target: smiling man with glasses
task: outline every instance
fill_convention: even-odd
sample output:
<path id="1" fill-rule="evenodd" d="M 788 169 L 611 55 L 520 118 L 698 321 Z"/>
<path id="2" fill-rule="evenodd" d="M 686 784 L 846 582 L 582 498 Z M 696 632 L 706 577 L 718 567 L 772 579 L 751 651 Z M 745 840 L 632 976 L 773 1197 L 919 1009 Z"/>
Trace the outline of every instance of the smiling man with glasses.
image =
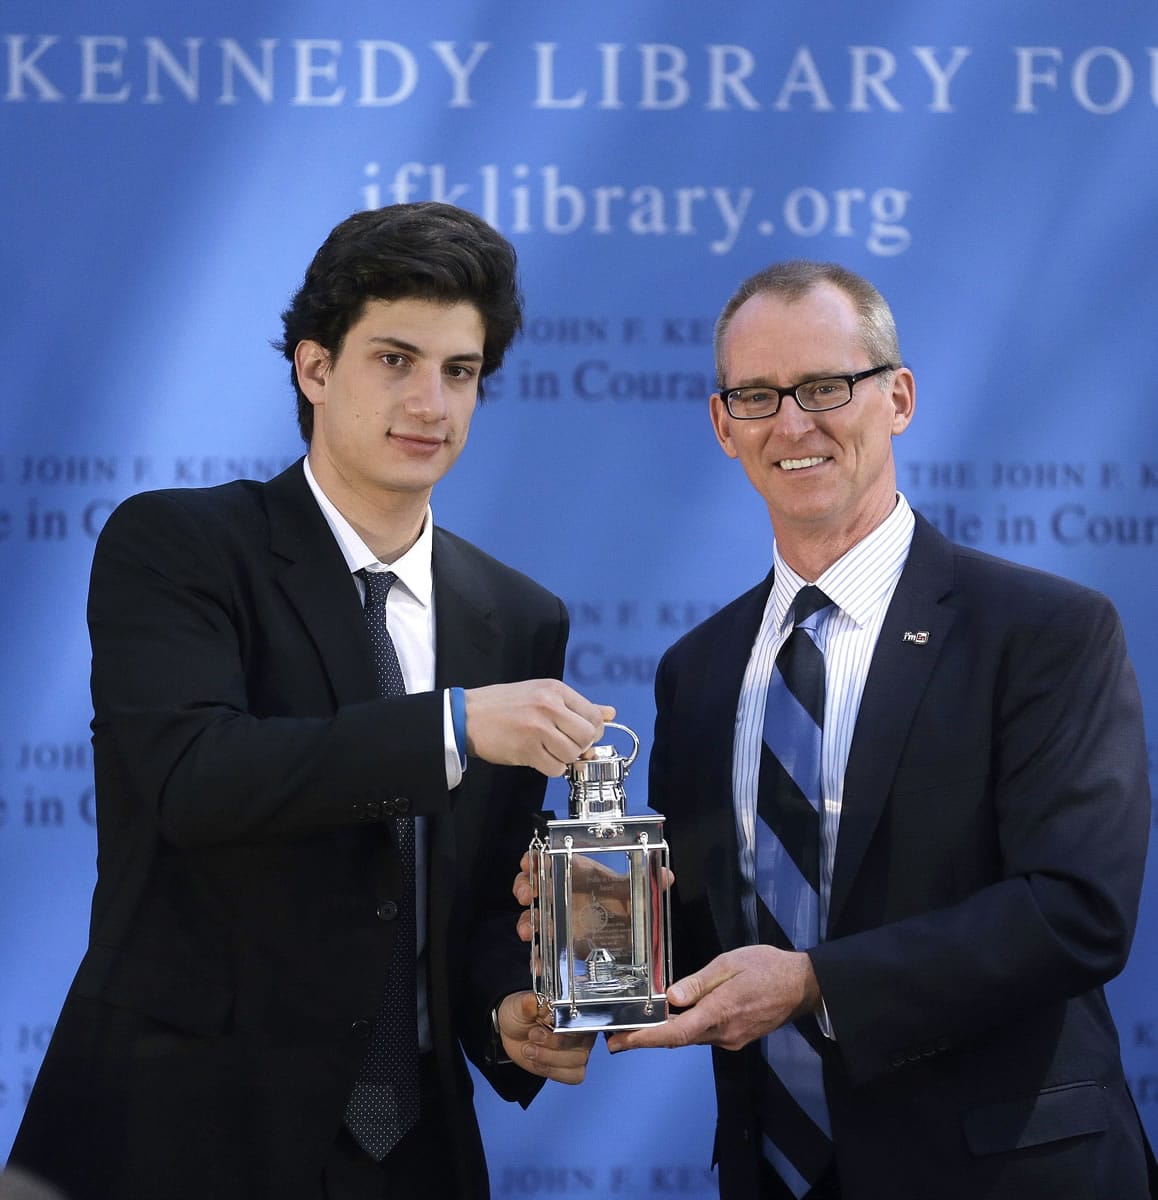
<path id="1" fill-rule="evenodd" d="M 666 813 L 676 879 L 672 900 L 676 979 L 668 999 L 681 1012 L 663 1025 L 611 1036 L 610 1049 L 712 1044 L 718 1108 L 715 1148 L 722 1198 L 1016 1200 L 1143 1200 L 1158 1186 L 1158 1173 L 1125 1080 L 1103 985 L 1124 968 L 1136 920 L 1150 821 L 1147 756 L 1139 695 L 1117 614 L 1106 597 L 1070 582 L 950 544 L 897 493 L 892 442 L 913 420 L 916 380 L 902 361 L 891 310 L 871 283 L 835 265 L 797 261 L 776 265 L 746 280 L 722 311 L 714 341 L 719 385 L 710 402 L 714 434 L 766 503 L 776 540 L 767 579 L 683 637 L 659 663 L 648 802 Z"/>

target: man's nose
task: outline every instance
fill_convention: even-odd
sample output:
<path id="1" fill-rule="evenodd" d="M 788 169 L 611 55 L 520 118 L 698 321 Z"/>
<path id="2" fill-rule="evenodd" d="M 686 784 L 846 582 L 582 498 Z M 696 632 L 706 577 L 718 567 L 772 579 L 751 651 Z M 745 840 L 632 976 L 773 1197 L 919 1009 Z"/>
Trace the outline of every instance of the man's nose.
<path id="1" fill-rule="evenodd" d="M 418 371 L 412 376 L 406 397 L 407 409 L 424 420 L 435 421 L 443 419 L 449 411 L 445 391 L 445 382 L 441 373 L 437 371 Z"/>
<path id="2" fill-rule="evenodd" d="M 793 396 L 783 396 L 779 410 L 772 419 L 776 424 L 778 433 L 785 436 L 799 436 L 812 430 L 815 426 L 815 414 L 802 409 Z"/>

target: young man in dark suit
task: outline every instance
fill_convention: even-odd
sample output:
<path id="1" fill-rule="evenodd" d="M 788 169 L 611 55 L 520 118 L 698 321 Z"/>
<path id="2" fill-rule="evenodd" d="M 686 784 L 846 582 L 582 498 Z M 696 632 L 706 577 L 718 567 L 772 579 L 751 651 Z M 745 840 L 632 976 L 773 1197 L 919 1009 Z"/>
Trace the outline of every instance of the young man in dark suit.
<path id="1" fill-rule="evenodd" d="M 596 740 L 610 714 L 561 683 L 568 623 L 559 599 L 431 521 L 430 493 L 461 453 L 483 380 L 498 368 L 522 321 L 513 248 L 469 212 L 430 202 L 357 213 L 332 230 L 284 316 L 284 353 L 290 361 L 307 457 L 273 480 L 133 496 L 112 515 L 97 545 L 90 589 L 98 846 L 90 944 L 67 999 L 10 1159 L 63 1189 L 72 1200 L 351 1200 L 355 1197 L 489 1194 L 464 1051 L 503 1096 L 527 1104 L 545 1078 L 581 1081 L 591 1042 L 557 1037 L 539 1024 L 508 886 L 546 783 Z"/>
<path id="2" fill-rule="evenodd" d="M 710 400 L 716 438 L 766 502 L 775 537 L 772 574 L 670 648 L 658 668 L 649 802 L 665 813 L 674 869 L 673 940 L 679 961 L 670 999 L 684 1011 L 657 1028 L 615 1035 L 610 1048 L 711 1043 L 718 1104 L 715 1151 L 722 1199 L 842 1197 L 846 1200 L 1142 1200 L 1154 1185 L 1152 1156 L 1125 1081 L 1103 987 L 1125 964 L 1135 926 L 1150 820 L 1147 760 L 1139 695 L 1116 612 L 1099 593 L 950 543 L 897 494 L 892 444 L 914 415 L 915 378 L 902 364 L 891 310 L 870 283 L 834 265 L 793 261 L 751 277 L 725 306 L 715 334 L 719 390 Z"/>

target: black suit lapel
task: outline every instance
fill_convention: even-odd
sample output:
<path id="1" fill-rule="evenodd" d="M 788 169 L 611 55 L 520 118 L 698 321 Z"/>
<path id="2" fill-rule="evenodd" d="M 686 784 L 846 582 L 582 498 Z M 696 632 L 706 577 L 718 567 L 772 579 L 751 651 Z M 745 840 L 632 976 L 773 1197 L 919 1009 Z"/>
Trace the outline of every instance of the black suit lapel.
<path id="1" fill-rule="evenodd" d="M 495 603 L 486 586 L 486 577 L 472 558 L 473 549 L 437 526 L 434 530 L 432 557 L 435 608 L 436 688 L 458 687 L 471 688 L 501 682 L 503 634 L 493 616 Z M 472 759 L 455 794 L 451 818 L 433 817 L 430 822 L 430 885 L 428 892 L 430 930 L 443 930 L 449 921 L 455 886 L 459 834 L 465 847 L 479 840 L 474 825 L 487 819 L 486 804 L 495 769 L 486 763 Z M 432 937 L 432 949 L 444 945 L 442 937 Z M 511 863 L 512 883 L 517 863 Z"/>
<path id="2" fill-rule="evenodd" d="M 357 591 L 351 580 L 349 569 L 337 541 L 310 489 L 300 461 L 266 484 L 265 493 L 270 530 L 270 550 L 278 561 L 274 569 L 281 586 L 301 617 L 309 637 L 314 641 L 333 688 L 335 706 L 372 700 L 378 695 L 371 650 Z"/>
<path id="3" fill-rule="evenodd" d="M 734 803 L 733 772 L 735 725 L 743 679 L 774 577 L 770 574 L 760 585 L 739 598 L 730 609 L 725 635 L 716 645 L 701 682 L 702 728 L 682 731 L 705 749 L 696 794 L 716 798 L 698 814 L 697 827 L 704 835 L 706 885 L 711 911 L 723 950 L 745 945 L 748 940 L 743 921 L 740 895 L 739 852 Z"/>
<path id="4" fill-rule="evenodd" d="M 941 602 L 953 585 L 952 545 L 919 515 L 909 555 L 880 632 L 861 702 L 846 771 L 829 914 L 829 930 L 837 932 L 843 906 L 879 820 L 898 765 L 905 741 L 956 614 Z"/>
<path id="5" fill-rule="evenodd" d="M 494 617 L 494 600 L 486 590 L 482 573 L 471 563 L 468 547 L 437 526 L 434 531 L 433 564 L 436 634 L 436 687 L 474 687 L 497 682 L 502 650 L 502 633 Z"/>

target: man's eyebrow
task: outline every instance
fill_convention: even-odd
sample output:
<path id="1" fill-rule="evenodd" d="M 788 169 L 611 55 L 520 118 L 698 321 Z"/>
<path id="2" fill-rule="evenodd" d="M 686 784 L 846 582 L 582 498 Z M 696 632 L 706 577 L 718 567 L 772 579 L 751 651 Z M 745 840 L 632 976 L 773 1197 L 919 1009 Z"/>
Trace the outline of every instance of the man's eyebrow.
<path id="1" fill-rule="evenodd" d="M 386 345 L 421 357 L 425 353 L 419 346 L 389 335 L 373 335 L 367 339 L 368 344 L 375 345 Z M 484 361 L 484 355 L 480 352 L 474 350 L 448 356 L 447 361 L 471 361 L 480 362 Z"/>
<path id="2" fill-rule="evenodd" d="M 821 380 L 835 378 L 841 378 L 850 373 L 833 370 L 834 371 L 816 371 L 790 385 L 783 385 L 784 388 L 800 386 L 804 384 Z M 773 388 L 779 386 L 768 381 L 766 377 L 752 377 L 748 382 L 729 384 L 721 390 L 738 390 L 744 387 L 758 387 Z"/>

